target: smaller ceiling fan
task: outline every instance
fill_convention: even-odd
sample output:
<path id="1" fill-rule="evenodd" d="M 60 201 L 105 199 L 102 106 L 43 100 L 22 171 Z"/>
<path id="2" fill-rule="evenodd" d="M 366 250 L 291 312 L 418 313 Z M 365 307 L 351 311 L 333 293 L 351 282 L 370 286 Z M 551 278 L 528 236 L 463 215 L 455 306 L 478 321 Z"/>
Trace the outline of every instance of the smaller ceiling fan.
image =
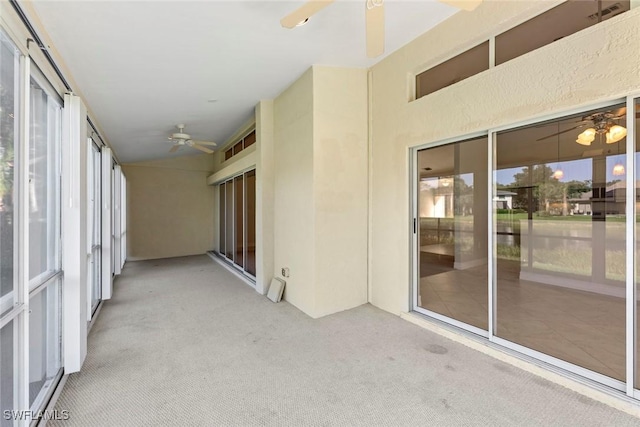
<path id="1" fill-rule="evenodd" d="M 368 57 L 376 57 L 384 53 L 385 35 L 385 23 L 384 0 L 364 0 L 365 6 L 366 40 Z M 309 0 L 297 9 L 281 19 L 281 25 L 285 28 L 292 29 L 303 25 L 314 15 L 335 1 L 336 0 Z M 482 3 L 483 0 L 437 0 L 440 2 L 468 11 L 473 10 Z"/>
<path id="2" fill-rule="evenodd" d="M 175 152 L 182 146 L 188 146 L 204 152 L 210 154 L 215 151 L 204 146 L 214 146 L 218 145 L 214 142 L 195 140 L 191 139 L 190 135 L 185 133 L 185 124 L 179 124 L 175 126 L 179 131 L 175 133 L 168 137 L 169 140 L 174 142 L 174 144 L 169 151 L 171 153 Z"/>

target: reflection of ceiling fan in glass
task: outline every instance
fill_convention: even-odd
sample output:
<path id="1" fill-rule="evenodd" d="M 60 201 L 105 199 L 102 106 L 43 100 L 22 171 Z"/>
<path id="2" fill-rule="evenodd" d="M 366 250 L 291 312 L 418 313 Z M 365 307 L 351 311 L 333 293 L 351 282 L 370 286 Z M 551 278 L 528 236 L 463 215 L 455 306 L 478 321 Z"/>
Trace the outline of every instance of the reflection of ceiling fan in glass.
<path id="1" fill-rule="evenodd" d="M 615 143 L 623 139 L 627 134 L 627 129 L 623 126 L 619 125 L 617 121 L 625 118 L 626 110 L 624 107 L 614 111 L 602 112 L 593 113 L 582 117 L 580 122 L 575 126 L 569 129 L 549 135 L 539 139 L 539 141 L 560 135 L 589 125 L 589 127 L 577 135 L 576 143 L 583 145 L 588 146 L 595 140 L 596 135 L 603 135 L 606 143 L 611 144 Z"/>

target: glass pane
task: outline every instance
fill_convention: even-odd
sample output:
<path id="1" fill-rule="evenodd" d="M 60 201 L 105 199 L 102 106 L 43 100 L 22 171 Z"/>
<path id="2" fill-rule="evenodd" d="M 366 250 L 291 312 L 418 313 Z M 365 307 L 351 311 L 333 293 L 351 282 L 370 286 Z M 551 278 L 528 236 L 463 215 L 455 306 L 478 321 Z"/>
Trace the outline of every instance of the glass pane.
<path id="1" fill-rule="evenodd" d="M 32 78 L 31 87 L 29 177 L 29 243 L 30 280 L 39 276 L 43 277 L 59 268 L 58 254 L 59 224 L 59 172 L 58 163 L 60 131 L 60 107 L 52 101 L 43 88 Z M 31 286 L 36 286 L 40 283 L 36 280 Z"/>
<path id="2" fill-rule="evenodd" d="M 60 287 L 59 282 L 56 281 L 30 299 L 29 329 L 29 393 L 30 399 L 29 403 L 32 410 L 38 410 L 41 403 L 40 399 L 49 391 L 52 385 L 52 381 L 61 369 L 61 332 Z"/>
<path id="3" fill-rule="evenodd" d="M 487 41 L 452 58 L 430 69 L 423 72 L 416 76 L 416 99 L 417 99 L 458 82 L 481 72 L 489 69 L 489 42 Z"/>
<path id="4" fill-rule="evenodd" d="M 234 221 L 233 214 L 233 180 L 226 182 L 225 201 L 226 216 L 225 227 L 225 254 L 228 259 L 233 260 L 234 252 L 233 253 L 234 241 L 234 232 L 233 225 Z"/>
<path id="5" fill-rule="evenodd" d="M 14 230 L 16 226 L 17 214 L 14 214 L 14 204 L 18 198 L 14 201 L 15 175 L 14 165 L 16 164 L 15 149 L 18 145 L 19 79 L 19 58 L 17 50 L 0 29 L 0 163 L 0 315 L 11 309 L 14 304 L 14 245 L 15 241 Z"/>
<path id="6" fill-rule="evenodd" d="M 497 315 L 496 334 L 500 337 L 577 365 L 623 381 L 625 377 L 625 186 L 625 110 L 623 104 L 528 127 L 498 133 L 496 137 L 496 188 L 494 194 L 495 237 L 497 245 Z"/>
<path id="7" fill-rule="evenodd" d="M 239 153 L 239 152 L 243 150 L 243 142 L 242 140 L 238 142 L 233 146 L 233 155 L 235 155 Z"/>
<path id="8" fill-rule="evenodd" d="M 219 240 L 219 247 L 218 251 L 221 255 L 225 253 L 225 196 L 225 189 L 226 185 L 224 183 L 219 186 Z"/>
<path id="9" fill-rule="evenodd" d="M 231 148 L 226 151 L 225 152 L 225 160 L 226 160 L 230 159 L 233 155 L 233 149 Z"/>
<path id="10" fill-rule="evenodd" d="M 12 320 L 0 330 L 0 411 L 3 415 L 5 410 L 12 410 L 17 408 L 14 402 L 14 324 Z M 6 427 L 13 426 L 13 422 L 2 416 L 0 419 L 0 427 Z"/>
<path id="11" fill-rule="evenodd" d="M 243 211 L 244 213 L 243 205 L 244 200 L 243 181 L 243 177 L 239 176 L 234 179 L 235 195 L 234 199 L 235 203 L 235 210 L 234 214 L 235 224 L 235 255 L 234 262 L 240 266 L 244 266 L 244 226 Z"/>
<path id="12" fill-rule="evenodd" d="M 487 138 L 476 139 L 423 150 L 418 153 L 419 182 L 418 207 L 419 213 L 418 250 L 420 255 L 419 274 L 418 305 L 426 309 L 486 330 L 488 322 L 487 203 Z"/>
<path id="13" fill-rule="evenodd" d="M 569 0 L 532 19 L 521 24 L 497 36 L 495 40 L 495 61 L 498 65 L 584 29 L 624 12 L 630 10 L 630 0 L 618 0 L 593 1 L 575 0 Z M 599 6 L 601 10 L 600 17 L 598 14 Z"/>
<path id="14" fill-rule="evenodd" d="M 256 135 L 255 130 L 254 130 L 244 138 L 244 147 L 245 149 L 250 146 L 254 144 L 256 141 Z"/>
<path id="15" fill-rule="evenodd" d="M 255 221 L 256 215 L 256 176 L 255 171 L 250 171 L 245 174 L 246 190 L 246 215 L 247 219 L 246 230 L 246 257 L 245 270 L 254 276 L 256 275 L 256 260 L 255 256 L 256 252 L 256 225 Z"/>

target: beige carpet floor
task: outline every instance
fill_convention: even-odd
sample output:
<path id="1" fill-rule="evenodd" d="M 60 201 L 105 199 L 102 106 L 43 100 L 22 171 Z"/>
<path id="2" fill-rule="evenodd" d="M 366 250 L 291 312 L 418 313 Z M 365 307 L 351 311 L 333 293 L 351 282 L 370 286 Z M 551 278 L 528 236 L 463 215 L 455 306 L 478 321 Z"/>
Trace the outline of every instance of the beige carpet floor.
<path id="1" fill-rule="evenodd" d="M 128 263 L 116 282 L 114 299 L 106 302 L 91 332 L 87 358 L 82 371 L 70 376 L 55 408 L 69 411 L 69 421 L 48 423 L 52 426 L 220 426 L 247 425 L 306 426 L 363 425 L 401 426 L 639 426 L 640 420 L 418 327 L 368 304 L 314 321 L 286 302 L 273 304 L 206 256 L 161 260 Z"/>

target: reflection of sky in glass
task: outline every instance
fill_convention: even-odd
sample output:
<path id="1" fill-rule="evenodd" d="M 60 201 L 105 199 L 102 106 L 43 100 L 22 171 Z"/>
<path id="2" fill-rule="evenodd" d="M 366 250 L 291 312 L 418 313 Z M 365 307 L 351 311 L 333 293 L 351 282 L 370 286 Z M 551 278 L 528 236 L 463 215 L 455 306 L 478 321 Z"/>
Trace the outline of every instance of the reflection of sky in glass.
<path id="1" fill-rule="evenodd" d="M 563 182 L 592 180 L 592 158 L 587 158 L 572 161 L 554 162 L 545 163 L 554 171 L 560 166 L 565 175 L 558 181 Z M 607 173 L 606 178 L 607 182 L 624 179 L 625 175 L 616 176 L 612 173 L 614 166 L 618 163 L 626 164 L 625 154 L 607 156 L 606 163 L 606 169 Z M 514 168 L 504 169 L 496 171 L 496 184 L 507 185 L 514 183 L 514 175 L 523 171 L 524 167 L 518 167 Z M 637 173 L 637 177 L 640 177 L 640 169 Z"/>

